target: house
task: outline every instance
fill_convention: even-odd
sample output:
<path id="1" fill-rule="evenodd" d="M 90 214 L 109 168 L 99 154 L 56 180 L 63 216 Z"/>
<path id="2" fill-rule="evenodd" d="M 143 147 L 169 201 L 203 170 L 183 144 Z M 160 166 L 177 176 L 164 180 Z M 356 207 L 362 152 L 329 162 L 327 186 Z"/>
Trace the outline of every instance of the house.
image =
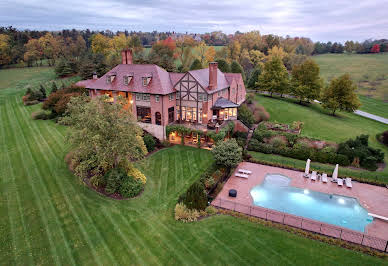
<path id="1" fill-rule="evenodd" d="M 127 108 L 130 108 L 142 127 L 160 139 L 165 139 L 165 126 L 174 123 L 189 123 L 205 129 L 208 124 L 237 119 L 237 108 L 245 101 L 246 91 L 241 74 L 237 73 L 224 73 L 219 70 L 216 62 L 210 62 L 208 68 L 189 71 L 185 73 L 176 73 L 168 72 L 154 64 L 132 64 L 132 50 L 122 50 L 122 64 L 118 65 L 101 77 L 93 75 L 93 79 L 80 81 L 77 85 L 87 88 L 91 97 L 102 95 L 108 95 L 113 103 L 119 95 L 128 101 Z"/>

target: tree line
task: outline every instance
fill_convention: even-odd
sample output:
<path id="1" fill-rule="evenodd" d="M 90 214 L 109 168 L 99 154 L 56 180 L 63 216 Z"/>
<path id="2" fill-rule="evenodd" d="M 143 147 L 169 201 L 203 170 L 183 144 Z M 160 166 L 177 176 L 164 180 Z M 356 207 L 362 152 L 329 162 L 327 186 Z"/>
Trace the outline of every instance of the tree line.
<path id="1" fill-rule="evenodd" d="M 362 42 L 347 41 L 343 44 L 335 42 L 334 43 L 330 42 L 325 43 L 323 42 L 315 42 L 314 47 L 313 54 L 318 54 L 335 53 L 339 54 L 346 53 L 353 53 L 362 54 L 373 53 L 388 52 L 388 39 L 373 40 L 369 39 Z"/>

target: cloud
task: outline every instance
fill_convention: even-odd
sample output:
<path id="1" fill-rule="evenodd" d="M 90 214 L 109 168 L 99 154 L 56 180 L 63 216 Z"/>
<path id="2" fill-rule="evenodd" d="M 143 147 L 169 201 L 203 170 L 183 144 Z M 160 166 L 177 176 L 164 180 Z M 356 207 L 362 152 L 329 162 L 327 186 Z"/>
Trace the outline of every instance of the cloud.
<path id="1" fill-rule="evenodd" d="M 245 0 L 236 1 L 226 0 L 222 1 L 200 0 L 195 1 L 181 0 L 137 0 L 133 1 L 117 0 L 78 1 L 74 0 L 61 1 L 53 0 L 49 1 L 37 0 L 3 0 L 0 4 L 0 25 L 5 26 L 11 25 L 23 29 L 37 29 L 58 30 L 67 28 L 103 30 L 107 29 L 114 30 L 168 31 L 205 33 L 216 30 L 221 30 L 227 33 L 232 33 L 238 30 L 242 31 L 259 30 L 264 34 L 271 33 L 280 35 L 303 36 L 322 41 L 344 41 L 350 39 L 361 41 L 368 38 L 388 38 L 388 19 L 386 9 L 388 0 L 361 2 L 346 0 L 309 1 L 283 0 L 276 1 L 270 0 L 251 1 Z"/>

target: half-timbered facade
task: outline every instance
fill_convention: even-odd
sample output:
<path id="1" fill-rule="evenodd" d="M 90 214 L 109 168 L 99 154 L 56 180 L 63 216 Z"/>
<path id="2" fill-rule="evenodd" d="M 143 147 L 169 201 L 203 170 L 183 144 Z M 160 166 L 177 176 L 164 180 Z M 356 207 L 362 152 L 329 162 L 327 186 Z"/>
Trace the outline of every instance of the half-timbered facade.
<path id="1" fill-rule="evenodd" d="M 165 126 L 172 123 L 179 123 L 188 122 L 205 126 L 210 123 L 221 123 L 225 120 L 232 120 L 237 119 L 237 108 L 245 99 L 246 93 L 241 74 L 231 73 L 224 73 L 219 70 L 216 62 L 210 63 L 208 68 L 190 71 L 186 73 L 176 73 L 168 72 L 156 65 L 148 64 L 132 64 L 132 50 L 123 50 L 122 55 L 122 63 L 117 66 L 100 78 L 93 74 L 93 79 L 78 82 L 77 85 L 87 88 L 91 97 L 102 95 L 107 95 L 112 103 L 120 96 L 128 101 L 126 108 L 131 109 L 134 115 L 140 123 L 161 126 Z"/>

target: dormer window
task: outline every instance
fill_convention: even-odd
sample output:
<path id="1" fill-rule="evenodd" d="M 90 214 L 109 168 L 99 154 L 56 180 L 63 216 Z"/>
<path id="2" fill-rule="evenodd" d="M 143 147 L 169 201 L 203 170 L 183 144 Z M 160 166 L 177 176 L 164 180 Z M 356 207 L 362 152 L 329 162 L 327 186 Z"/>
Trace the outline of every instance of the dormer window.
<path id="1" fill-rule="evenodd" d="M 142 77 L 142 82 L 143 86 L 148 86 L 151 80 L 152 76 L 152 74 L 148 74 L 150 75 L 146 75 Z"/>
<path id="2" fill-rule="evenodd" d="M 112 73 L 111 75 L 107 75 L 106 78 L 106 83 L 108 84 L 113 82 L 116 77 L 116 73 Z"/>
<path id="3" fill-rule="evenodd" d="M 133 78 L 133 73 L 131 73 L 129 74 L 124 76 L 124 85 L 126 85 L 126 86 L 130 84 L 130 83 Z"/>

